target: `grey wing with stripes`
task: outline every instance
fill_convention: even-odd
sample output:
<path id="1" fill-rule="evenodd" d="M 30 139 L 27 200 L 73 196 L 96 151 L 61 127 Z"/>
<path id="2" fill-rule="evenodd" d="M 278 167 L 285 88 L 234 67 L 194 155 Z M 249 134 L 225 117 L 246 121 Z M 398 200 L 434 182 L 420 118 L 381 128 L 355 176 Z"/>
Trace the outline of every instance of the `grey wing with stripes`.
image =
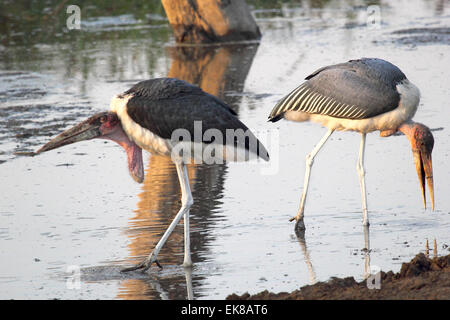
<path id="1" fill-rule="evenodd" d="M 269 120 L 274 122 L 282 118 L 287 111 L 297 111 L 314 114 L 320 114 L 338 118 L 355 119 L 362 119 L 372 117 L 396 109 L 400 100 L 400 96 L 396 89 L 396 85 L 401 81 L 406 78 L 397 67 L 383 60 L 377 59 L 362 59 L 322 68 L 307 77 L 307 81 L 302 84 L 278 102 L 269 116 Z"/>

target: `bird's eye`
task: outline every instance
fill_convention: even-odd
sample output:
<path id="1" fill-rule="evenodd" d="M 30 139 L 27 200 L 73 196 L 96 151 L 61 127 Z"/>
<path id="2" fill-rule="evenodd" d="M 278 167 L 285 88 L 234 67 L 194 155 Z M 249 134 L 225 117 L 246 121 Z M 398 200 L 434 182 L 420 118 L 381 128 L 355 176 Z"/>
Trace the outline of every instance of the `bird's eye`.
<path id="1" fill-rule="evenodd" d="M 102 116 L 100 119 L 101 124 L 102 123 L 106 122 L 107 119 L 106 116 Z"/>

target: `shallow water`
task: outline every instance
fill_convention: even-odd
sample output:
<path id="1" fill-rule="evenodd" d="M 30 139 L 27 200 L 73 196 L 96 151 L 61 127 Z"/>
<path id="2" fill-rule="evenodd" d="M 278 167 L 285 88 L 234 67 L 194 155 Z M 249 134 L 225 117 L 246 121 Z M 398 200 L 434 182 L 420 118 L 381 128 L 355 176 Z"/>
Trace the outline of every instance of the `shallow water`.
<path id="1" fill-rule="evenodd" d="M 0 188 L 0 298 L 51 299 L 187 299 L 190 286 L 195 299 L 222 299 L 232 293 L 293 290 L 315 281 L 322 281 L 334 276 L 352 276 L 361 281 L 369 257 L 364 250 L 366 236 L 370 237 L 370 265 L 397 272 L 403 263 L 425 248 L 426 239 L 438 242 L 438 254 L 448 253 L 450 223 L 449 144 L 448 74 L 450 63 L 450 9 L 446 1 L 415 1 L 381 4 L 379 29 L 367 26 L 367 6 L 331 1 L 320 7 L 287 5 L 275 10 L 256 8 L 254 12 L 263 35 L 261 42 L 201 48 L 175 47 L 166 22 L 153 16 L 157 23 L 146 26 L 129 15 L 86 20 L 81 29 L 53 42 L 0 45 Z M 200 85 L 203 89 L 224 99 L 267 146 L 271 155 L 271 164 L 249 163 L 189 166 L 194 202 L 191 212 L 193 271 L 188 275 L 183 268 L 183 227 L 181 222 L 159 255 L 163 270 L 153 267 L 148 275 L 137 273 L 122 275 L 118 269 L 140 260 L 150 252 L 180 207 L 180 193 L 175 168 L 167 158 L 145 155 L 146 173 L 144 184 L 136 184 L 128 175 L 125 155 L 117 145 L 101 141 L 88 141 L 33 157 L 17 156 L 15 152 L 34 150 L 53 136 L 95 112 L 106 109 L 112 96 L 125 90 L 139 80 L 162 76 L 178 77 Z M 408 140 L 401 136 L 381 138 L 375 133 L 367 136 L 366 161 L 370 235 L 364 234 L 358 178 L 355 168 L 360 138 L 356 133 L 334 133 L 314 163 L 305 214 L 306 232 L 304 239 L 297 237 L 288 219 L 296 213 L 303 183 L 305 157 L 327 130 L 316 124 L 287 122 L 267 123 L 267 116 L 278 99 L 300 84 L 303 78 L 319 67 L 363 56 L 384 58 L 396 64 L 421 91 L 422 97 L 415 119 L 435 130 L 434 168 L 436 211 L 424 210 Z"/>

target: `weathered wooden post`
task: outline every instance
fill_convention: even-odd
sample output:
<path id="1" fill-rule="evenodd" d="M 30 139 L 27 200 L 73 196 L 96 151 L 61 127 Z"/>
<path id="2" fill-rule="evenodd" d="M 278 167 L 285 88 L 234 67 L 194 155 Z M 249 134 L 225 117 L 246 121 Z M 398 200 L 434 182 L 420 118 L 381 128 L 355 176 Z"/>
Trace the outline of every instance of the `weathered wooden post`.
<path id="1" fill-rule="evenodd" d="M 249 9 L 244 0 L 162 0 L 162 3 L 174 33 L 176 42 L 181 43 L 206 43 L 251 40 L 258 40 L 261 36 L 260 31 Z"/>

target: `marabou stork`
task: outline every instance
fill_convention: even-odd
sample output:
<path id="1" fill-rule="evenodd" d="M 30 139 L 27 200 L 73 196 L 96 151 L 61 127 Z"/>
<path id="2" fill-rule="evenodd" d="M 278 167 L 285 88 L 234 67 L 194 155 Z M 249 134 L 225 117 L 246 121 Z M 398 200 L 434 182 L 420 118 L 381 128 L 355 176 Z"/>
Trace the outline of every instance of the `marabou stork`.
<path id="1" fill-rule="evenodd" d="M 327 133 L 307 156 L 303 191 L 299 209 L 297 215 L 290 220 L 296 220 L 296 229 L 304 230 L 304 207 L 307 194 L 311 168 L 315 157 L 332 133 L 336 130 L 360 132 L 362 136 L 359 153 L 359 158 L 356 166 L 359 177 L 362 199 L 363 225 L 369 226 L 365 185 L 364 156 L 366 134 L 379 129 L 381 137 L 387 137 L 399 131 L 407 136 L 411 144 L 416 168 L 420 183 L 423 202 L 426 208 L 425 177 L 428 184 L 432 206 L 434 211 L 434 200 L 432 162 L 431 155 L 435 139 L 427 126 L 411 121 L 416 112 L 420 98 L 420 93 L 417 87 L 408 80 L 403 72 L 396 66 L 382 59 L 370 58 L 363 58 L 358 60 L 353 60 L 343 63 L 320 68 L 305 78 L 306 81 L 279 101 L 269 115 L 269 121 L 275 122 L 283 118 L 294 121 L 311 121 L 319 123 L 328 128 Z"/>
<path id="2" fill-rule="evenodd" d="M 129 173 L 138 182 L 143 182 L 144 176 L 142 148 L 153 154 L 170 156 L 176 167 L 182 193 L 181 208 L 151 254 L 141 263 L 122 271 L 138 270 L 148 270 L 153 262 L 160 266 L 157 255 L 180 220 L 184 215 L 184 241 L 185 249 L 183 266 L 192 266 L 190 250 L 189 225 L 189 209 L 193 203 L 186 166 L 187 161 L 199 161 L 209 159 L 232 161 L 247 160 L 251 157 L 269 160 L 269 156 L 265 148 L 243 123 L 236 117 L 236 113 L 226 104 L 216 97 L 205 92 L 198 87 L 181 80 L 170 78 L 160 78 L 140 82 L 124 93 L 114 96 L 111 102 L 110 111 L 100 112 L 62 133 L 40 148 L 36 153 L 47 151 L 76 142 L 97 138 L 112 140 L 124 148 L 127 153 Z M 198 150 L 199 146 L 209 150 L 209 154 Z M 172 135 L 178 131 L 182 137 Z"/>

